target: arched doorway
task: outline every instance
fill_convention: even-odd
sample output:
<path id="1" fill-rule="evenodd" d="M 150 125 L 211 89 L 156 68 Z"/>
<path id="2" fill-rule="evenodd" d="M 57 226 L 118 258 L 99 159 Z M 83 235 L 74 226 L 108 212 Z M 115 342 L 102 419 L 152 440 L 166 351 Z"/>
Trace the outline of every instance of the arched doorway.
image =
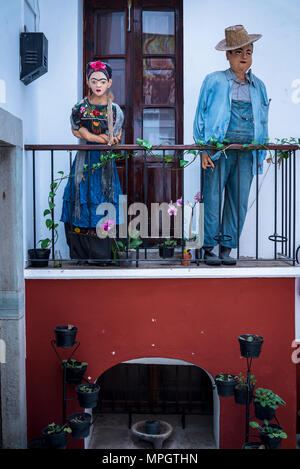
<path id="1" fill-rule="evenodd" d="M 213 379 L 207 371 L 200 367 L 191 363 L 179 360 L 158 357 L 135 359 L 120 363 L 109 369 L 100 376 L 97 381 L 100 385 L 100 395 L 98 406 L 93 409 L 93 427 L 88 441 L 86 441 L 85 447 L 91 449 L 125 449 L 152 448 L 152 444 L 132 437 L 131 427 L 137 422 L 153 418 L 165 421 L 172 425 L 173 431 L 169 439 L 164 443 L 163 448 L 181 449 L 196 448 L 219 448 L 219 399 L 213 383 Z"/>

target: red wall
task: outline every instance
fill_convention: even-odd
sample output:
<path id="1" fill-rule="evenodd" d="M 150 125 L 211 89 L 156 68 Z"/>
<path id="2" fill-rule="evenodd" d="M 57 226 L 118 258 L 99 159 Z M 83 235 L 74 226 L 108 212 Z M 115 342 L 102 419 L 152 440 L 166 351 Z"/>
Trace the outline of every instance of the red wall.
<path id="1" fill-rule="evenodd" d="M 260 358 L 253 360 L 253 372 L 258 380 L 257 386 L 271 389 L 282 397 L 287 403 L 287 407 L 278 409 L 277 417 L 289 437 L 282 444 L 282 448 L 295 448 L 296 420 L 296 368 L 291 359 L 295 320 L 294 279 L 195 279 L 127 280 L 26 280 L 27 371 L 28 435 L 29 439 L 39 436 L 43 428 L 52 421 L 61 422 L 61 368 L 49 341 L 54 338 L 53 327 L 70 323 L 77 326 L 80 346 L 74 357 L 88 363 L 87 375 L 94 381 L 107 369 L 125 360 L 146 357 L 164 357 L 184 360 L 204 368 L 213 376 L 220 372 L 237 373 L 246 369 L 246 360 L 240 357 L 238 335 L 244 333 L 254 333 L 262 335 L 265 340 Z M 243 442 L 245 415 L 244 406 L 236 405 L 233 398 L 220 398 L 220 448 L 241 448 Z M 79 408 L 75 401 L 68 403 L 67 415 Z M 70 352 L 60 349 L 65 357 Z"/>

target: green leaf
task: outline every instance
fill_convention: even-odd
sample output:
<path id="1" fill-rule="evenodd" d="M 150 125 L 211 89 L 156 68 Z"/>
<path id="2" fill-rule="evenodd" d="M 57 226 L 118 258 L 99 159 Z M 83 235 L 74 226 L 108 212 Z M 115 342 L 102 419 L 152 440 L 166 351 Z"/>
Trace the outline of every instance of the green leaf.
<path id="1" fill-rule="evenodd" d="M 64 171 L 58 171 L 59 174 L 64 175 Z"/>
<path id="2" fill-rule="evenodd" d="M 186 166 L 189 162 L 185 160 L 180 160 L 180 167 L 182 167 Z"/>
<path id="3" fill-rule="evenodd" d="M 51 212 L 49 209 L 45 209 L 47 210 L 44 210 L 43 215 L 46 216 L 52 213 Z"/>
<path id="4" fill-rule="evenodd" d="M 56 194 L 52 192 L 49 193 L 49 198 L 54 198 Z"/>
<path id="5" fill-rule="evenodd" d="M 257 422 L 253 421 L 248 424 L 253 428 L 258 428 L 259 426 L 259 424 Z"/>
<path id="6" fill-rule="evenodd" d="M 166 163 L 172 162 L 173 160 L 173 155 L 166 155 L 165 158 Z"/>
<path id="7" fill-rule="evenodd" d="M 41 240 L 41 248 L 44 249 L 45 249 L 50 245 L 51 241 L 49 238 L 45 238 L 47 239 Z"/>
<path id="8" fill-rule="evenodd" d="M 53 189 L 55 189 L 56 188 L 58 184 L 55 182 L 54 182 L 49 186 Z"/>
<path id="9" fill-rule="evenodd" d="M 191 154 L 195 156 L 197 156 L 198 153 L 197 150 L 190 150 L 186 153 L 189 154 Z"/>
<path id="10" fill-rule="evenodd" d="M 46 223 L 47 228 L 51 228 L 53 224 L 54 223 L 52 219 L 46 219 L 45 223 Z"/>
<path id="11" fill-rule="evenodd" d="M 50 209 L 52 209 L 50 210 L 54 209 L 55 205 L 53 202 L 49 202 L 48 204 Z"/>

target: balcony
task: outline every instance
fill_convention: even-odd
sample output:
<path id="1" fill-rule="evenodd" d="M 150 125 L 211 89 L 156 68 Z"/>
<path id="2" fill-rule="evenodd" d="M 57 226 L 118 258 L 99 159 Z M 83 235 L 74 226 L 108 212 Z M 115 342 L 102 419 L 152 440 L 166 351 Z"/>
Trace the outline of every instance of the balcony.
<path id="1" fill-rule="evenodd" d="M 203 215 L 205 204 L 203 193 L 204 171 L 201 167 L 199 150 L 215 149 L 211 146 L 182 145 L 162 146 L 149 148 L 139 145 L 119 145 L 114 147 L 87 144 L 83 145 L 25 145 L 27 168 L 27 182 L 32 178 L 32 192 L 27 188 L 27 221 L 32 214 L 32 224 L 26 227 L 32 249 L 40 247 L 38 240 L 47 238 L 51 252 L 48 265 L 50 269 L 57 267 L 64 269 L 105 269 L 152 268 L 208 269 L 212 267 L 205 265 L 202 253 L 203 235 Z M 239 227 L 237 222 L 237 248 L 232 251 L 232 255 L 236 260 L 236 267 L 287 267 L 294 266 L 299 262 L 296 241 L 297 186 L 296 159 L 298 145 L 266 145 L 269 166 L 264 168 L 264 174 L 254 174 L 249 200 L 247 216 L 241 237 L 238 236 Z M 112 245 L 116 247 L 118 242 L 122 242 L 125 253 L 122 258 L 118 255 L 99 260 L 89 255 L 85 258 L 68 257 L 68 254 L 57 257 L 57 245 L 65 254 L 67 245 L 64 238 L 63 223 L 59 221 L 59 204 L 62 198 L 64 183 L 70 177 L 72 164 L 78 150 L 88 151 L 88 163 L 84 168 L 86 177 L 89 181 L 92 173 L 101 167 L 103 161 L 97 166 L 89 164 L 91 151 L 101 149 L 102 155 L 108 156 L 113 154 L 117 164 L 122 190 L 127 202 L 124 221 L 125 231 L 117 225 Z M 130 240 L 127 226 L 134 218 L 129 208 L 132 203 L 141 203 L 145 206 L 144 227 L 138 224 L 140 244 L 134 251 L 130 250 Z M 222 213 L 222 195 L 219 189 L 218 196 L 219 233 L 213 238 L 218 242 L 230 238 L 226 233 L 222 233 L 221 223 Z M 167 257 L 167 250 L 159 252 L 159 246 L 167 237 L 177 241 L 173 257 Z M 237 155 L 239 161 L 243 156 L 243 150 L 255 150 L 257 168 L 259 147 L 254 145 L 243 146 L 231 144 L 230 149 L 241 150 Z M 132 183 L 136 161 L 139 165 L 142 191 L 136 191 Z M 149 200 L 150 189 L 158 180 L 160 185 L 156 192 L 160 194 L 160 200 Z M 240 195 L 240 166 L 238 160 L 238 194 L 236 202 L 237 219 L 239 219 Z M 153 202 L 160 207 L 161 214 L 156 214 L 154 228 L 151 206 Z M 182 256 L 188 248 L 192 257 L 184 265 Z M 177 171 L 178 176 L 175 188 L 170 175 L 172 171 Z M 177 214 L 168 213 L 172 198 Z M 45 227 L 44 211 L 46 208 L 48 220 Z M 86 234 L 90 245 L 92 237 L 90 231 Z M 176 197 L 182 201 L 182 206 L 175 204 Z M 75 205 L 70 192 L 71 207 Z M 74 233 L 70 232 L 71 246 Z M 32 268 L 27 260 L 26 267 Z M 59 234 L 59 246 L 56 242 Z M 219 179 L 221 170 L 219 165 Z"/>

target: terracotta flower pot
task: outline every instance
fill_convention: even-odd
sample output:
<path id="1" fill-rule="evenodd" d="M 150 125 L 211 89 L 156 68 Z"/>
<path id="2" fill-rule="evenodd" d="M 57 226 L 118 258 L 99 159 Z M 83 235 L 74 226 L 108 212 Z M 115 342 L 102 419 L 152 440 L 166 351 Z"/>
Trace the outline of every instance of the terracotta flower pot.
<path id="1" fill-rule="evenodd" d="M 180 253 L 179 257 L 181 260 L 181 265 L 188 266 L 189 266 L 192 258 L 192 254 L 190 253 L 184 253 L 183 255 L 181 254 Z"/>

